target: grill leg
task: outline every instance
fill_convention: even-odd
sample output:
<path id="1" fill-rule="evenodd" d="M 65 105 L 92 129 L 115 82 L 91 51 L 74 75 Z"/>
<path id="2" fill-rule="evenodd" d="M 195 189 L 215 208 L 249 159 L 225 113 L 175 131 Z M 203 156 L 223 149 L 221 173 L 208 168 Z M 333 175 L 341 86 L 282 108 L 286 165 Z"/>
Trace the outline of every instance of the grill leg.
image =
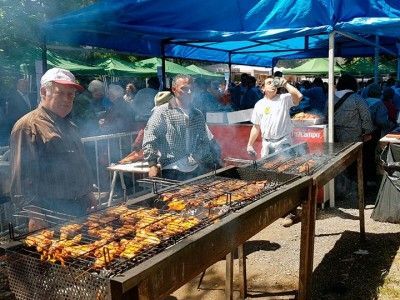
<path id="1" fill-rule="evenodd" d="M 124 179 L 123 172 L 121 171 L 119 171 L 119 175 L 121 183 L 121 186 L 123 190 L 123 199 L 125 203 L 126 201 L 126 187 Z"/>
<path id="2" fill-rule="evenodd" d="M 112 199 L 114 192 L 116 181 L 117 175 L 117 171 L 113 171 L 113 175 L 112 180 L 110 191 L 108 202 L 108 207 L 111 206 Z"/>
<path id="3" fill-rule="evenodd" d="M 231 252 L 226 255 L 226 272 L 225 291 L 225 299 L 230 300 L 234 299 L 233 298 L 233 260 L 234 254 L 235 253 Z"/>
<path id="4" fill-rule="evenodd" d="M 244 244 L 238 246 L 238 250 L 239 270 L 239 285 L 240 295 L 240 299 L 245 299 L 247 295 L 247 283 L 246 264 L 246 257 L 244 251 Z"/>
<path id="5" fill-rule="evenodd" d="M 364 185 L 363 172 L 363 166 L 362 151 L 360 150 L 358 155 L 357 158 L 357 175 L 358 185 L 357 183 L 358 189 L 358 206 L 359 210 L 360 230 L 360 242 L 364 242 L 366 238 L 365 233 L 365 220 L 364 211 L 365 207 L 364 198 L 364 188 L 363 183 Z"/>
<path id="6" fill-rule="evenodd" d="M 311 298 L 311 285 L 313 265 L 314 251 L 315 230 L 316 210 L 316 203 L 318 191 L 318 187 L 315 185 L 309 188 L 307 199 L 302 201 L 301 230 L 300 254 L 299 277 L 299 291 L 298 300 L 306 300 Z"/>

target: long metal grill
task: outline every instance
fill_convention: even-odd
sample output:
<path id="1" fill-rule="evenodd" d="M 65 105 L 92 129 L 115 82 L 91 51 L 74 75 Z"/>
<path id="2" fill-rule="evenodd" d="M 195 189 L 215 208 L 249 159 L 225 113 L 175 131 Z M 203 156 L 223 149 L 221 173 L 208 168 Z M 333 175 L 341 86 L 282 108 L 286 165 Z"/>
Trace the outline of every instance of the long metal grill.
<path id="1" fill-rule="evenodd" d="M 152 195 L 143 202 L 143 206 L 118 206 L 94 213 L 83 219 L 78 219 L 59 226 L 15 238 L 23 243 L 7 249 L 7 255 L 11 290 L 16 293 L 18 299 L 81 299 L 106 299 L 109 295 L 109 279 L 134 267 L 175 244 L 186 237 L 211 224 L 217 219 L 258 199 L 294 180 L 299 177 L 289 174 L 278 174 L 252 167 L 234 168 L 169 189 L 159 194 Z M 26 274 L 35 274 L 34 278 Z M 145 207 L 149 202 L 152 207 Z"/>
<path id="2" fill-rule="evenodd" d="M 312 175 L 322 168 L 334 157 L 345 151 L 352 144 L 348 143 L 344 143 L 324 144 L 319 150 L 310 151 L 306 143 L 301 143 L 285 149 L 257 162 L 257 167 L 263 170 L 268 170 L 280 173 L 285 173 L 298 175 L 302 176 L 307 175 Z"/>
<path id="3" fill-rule="evenodd" d="M 274 171 L 281 173 L 281 172 L 293 174 L 304 175 L 310 175 L 314 173 L 319 169 L 326 164 L 326 163 L 330 158 L 329 156 L 322 154 L 311 153 L 313 154 L 298 155 L 292 156 L 280 155 L 276 156 L 272 159 L 262 163 L 260 165 L 261 168 Z"/>
<path id="4" fill-rule="evenodd" d="M 216 215 L 222 215 L 228 211 L 237 210 L 262 197 L 270 193 L 297 178 L 297 176 L 290 174 L 280 174 L 273 172 L 258 169 L 252 166 L 238 168 L 232 168 L 211 176 L 200 179 L 181 186 L 172 188 L 158 195 L 155 201 L 156 205 L 160 205 L 164 209 L 182 211 L 188 214 L 205 215 L 212 217 Z"/>

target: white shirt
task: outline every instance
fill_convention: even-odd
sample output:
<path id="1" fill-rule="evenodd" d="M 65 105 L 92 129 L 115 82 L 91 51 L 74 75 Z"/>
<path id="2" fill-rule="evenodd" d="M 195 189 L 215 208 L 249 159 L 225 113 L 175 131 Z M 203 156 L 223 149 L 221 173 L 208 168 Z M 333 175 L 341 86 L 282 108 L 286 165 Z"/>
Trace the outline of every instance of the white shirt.
<path id="1" fill-rule="evenodd" d="M 289 113 L 289 109 L 294 105 L 292 97 L 288 92 L 284 94 L 280 94 L 271 99 L 265 97 L 260 100 L 255 104 L 251 120 L 252 123 L 260 126 L 262 137 L 264 139 L 279 139 L 287 135 L 291 134 L 293 126 Z"/>

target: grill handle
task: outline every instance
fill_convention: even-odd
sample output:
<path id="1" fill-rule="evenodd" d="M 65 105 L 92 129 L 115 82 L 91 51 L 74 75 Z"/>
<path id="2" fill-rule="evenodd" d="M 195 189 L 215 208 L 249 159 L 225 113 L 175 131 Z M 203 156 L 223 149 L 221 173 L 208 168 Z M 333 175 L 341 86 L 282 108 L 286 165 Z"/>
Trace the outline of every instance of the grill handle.
<path id="1" fill-rule="evenodd" d="M 137 182 L 148 184 L 152 184 L 153 192 L 154 194 L 158 194 L 158 192 L 159 186 L 164 187 L 171 187 L 180 184 L 181 182 L 177 180 L 168 179 L 164 178 L 156 177 L 147 177 L 149 178 L 145 178 L 137 180 Z"/>

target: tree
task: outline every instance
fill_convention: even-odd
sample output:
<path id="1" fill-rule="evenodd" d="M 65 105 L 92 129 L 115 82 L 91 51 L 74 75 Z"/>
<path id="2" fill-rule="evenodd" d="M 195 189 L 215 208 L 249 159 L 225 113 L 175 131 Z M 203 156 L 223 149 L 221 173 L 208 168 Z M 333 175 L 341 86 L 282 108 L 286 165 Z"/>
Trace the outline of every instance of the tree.
<path id="1" fill-rule="evenodd" d="M 1 65 L 0 74 L 0 87 L 10 88 L 11 81 L 16 77 L 20 76 L 23 71 L 19 69 L 21 64 L 32 64 L 37 56 L 42 43 L 40 29 L 40 25 L 44 22 L 61 15 L 88 5 L 94 2 L 93 0 L 73 0 L 65 1 L 43 0 L 1 0 L 0 9 L 0 61 Z"/>

